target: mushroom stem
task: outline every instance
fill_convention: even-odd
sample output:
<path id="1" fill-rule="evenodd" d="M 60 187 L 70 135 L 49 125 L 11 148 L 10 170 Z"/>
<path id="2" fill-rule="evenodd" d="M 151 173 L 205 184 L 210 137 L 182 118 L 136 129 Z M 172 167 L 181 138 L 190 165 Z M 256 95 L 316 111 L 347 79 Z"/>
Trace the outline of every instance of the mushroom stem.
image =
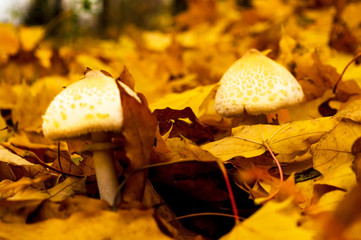
<path id="1" fill-rule="evenodd" d="M 100 195 L 100 198 L 106 201 L 111 205 L 113 205 L 117 192 L 118 181 L 117 178 L 113 158 L 113 153 L 112 149 L 93 149 L 93 158 L 96 175 L 97 182 Z M 109 134 L 103 132 L 91 133 L 91 139 L 93 143 L 109 143 L 111 140 Z"/>

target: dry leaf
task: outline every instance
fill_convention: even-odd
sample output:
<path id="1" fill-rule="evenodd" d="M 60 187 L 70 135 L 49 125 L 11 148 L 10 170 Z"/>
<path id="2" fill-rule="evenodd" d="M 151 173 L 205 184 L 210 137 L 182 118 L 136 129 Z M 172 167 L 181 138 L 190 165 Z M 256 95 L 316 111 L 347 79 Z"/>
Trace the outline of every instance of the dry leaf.
<path id="1" fill-rule="evenodd" d="M 231 232 L 221 238 L 223 240 L 250 239 L 261 240 L 268 239 L 272 240 L 287 239 L 291 238 L 297 240 L 308 240 L 314 239 L 315 233 L 314 231 L 300 226 L 300 221 L 302 220 L 302 216 L 297 207 L 289 199 L 282 202 L 273 201 L 269 202 L 252 216 L 242 222 L 237 224 L 232 230 Z"/>
<path id="2" fill-rule="evenodd" d="M 301 154 L 307 151 L 310 145 L 318 141 L 322 135 L 333 129 L 337 123 L 337 120 L 330 118 L 319 118 L 319 119 L 303 121 L 298 121 L 287 124 L 279 125 L 261 125 L 243 126 L 232 129 L 232 136 L 223 138 L 223 139 L 202 145 L 202 148 L 208 151 L 217 157 L 225 161 L 237 156 L 250 157 L 254 157 L 263 154 L 266 150 L 263 144 L 266 140 L 273 152 L 281 154 Z"/>
<path id="3" fill-rule="evenodd" d="M 132 174 L 132 171 L 150 164 L 150 155 L 154 145 L 156 125 L 156 121 L 145 103 L 140 103 L 133 97 L 129 96 L 125 90 L 118 84 L 118 88 L 120 92 L 120 96 L 123 109 L 127 109 L 123 114 L 124 122 L 122 128 L 122 133 L 125 138 L 125 152 L 129 162 L 128 174 Z M 129 200 L 137 200 L 141 201 L 143 197 L 143 193 L 147 174 L 145 170 L 132 175 L 128 180 L 127 184 L 129 191 L 124 197 L 126 201 Z"/>
<path id="4" fill-rule="evenodd" d="M 32 51 L 42 39 L 44 35 L 45 31 L 46 30 L 42 27 L 38 26 L 29 27 L 25 26 L 20 26 L 19 29 L 19 38 L 21 46 L 21 48 L 25 51 Z"/>
<path id="5" fill-rule="evenodd" d="M 213 140 L 213 136 L 210 128 L 200 122 L 193 112 L 191 108 L 187 107 L 182 110 L 176 110 L 169 108 L 161 109 L 157 109 L 151 114 L 157 119 L 159 127 L 160 134 L 163 135 L 167 133 L 169 138 L 183 136 L 195 142 L 201 143 L 199 142 L 209 141 Z"/>
<path id="6" fill-rule="evenodd" d="M 67 198 L 76 194 L 82 194 L 86 192 L 85 183 L 85 179 L 72 177 L 68 177 L 62 182 L 49 189 L 39 189 L 37 190 L 29 188 L 25 188 L 18 191 L 11 197 L 7 200 L 38 200 L 49 199 L 53 201 L 61 201 Z"/>
<path id="7" fill-rule="evenodd" d="M 54 240 L 70 239 L 68 238 L 79 239 L 126 239 L 133 240 L 142 238 L 147 235 L 147 239 L 172 239 L 164 234 L 159 230 L 156 222 L 153 217 L 153 212 L 150 210 L 146 211 L 134 210 L 121 210 L 116 212 L 108 211 L 87 211 L 74 213 L 68 218 L 64 220 L 58 219 L 50 219 L 39 223 L 29 224 L 14 223 L 12 224 L 0 222 L 0 238 L 25 240 L 29 239 L 49 239 L 49 235 Z"/>
<path id="8" fill-rule="evenodd" d="M 323 136 L 318 143 L 314 144 L 311 148 L 311 152 L 313 156 L 314 168 L 320 172 L 324 176 L 315 182 L 319 184 L 326 184 L 340 188 L 345 190 L 349 190 L 355 186 L 356 182 L 356 177 L 354 172 L 352 169 L 352 163 L 355 158 L 354 154 L 352 152 L 352 146 L 357 139 L 361 137 L 361 125 L 349 120 L 343 120 L 331 131 Z"/>
<path id="9" fill-rule="evenodd" d="M 13 153 L 7 149 L 2 146 L 0 146 L 0 179 L 7 179 L 15 181 L 23 177 L 30 177 L 41 176 L 45 171 L 44 167 L 40 166 L 41 165 L 36 165 Z"/>

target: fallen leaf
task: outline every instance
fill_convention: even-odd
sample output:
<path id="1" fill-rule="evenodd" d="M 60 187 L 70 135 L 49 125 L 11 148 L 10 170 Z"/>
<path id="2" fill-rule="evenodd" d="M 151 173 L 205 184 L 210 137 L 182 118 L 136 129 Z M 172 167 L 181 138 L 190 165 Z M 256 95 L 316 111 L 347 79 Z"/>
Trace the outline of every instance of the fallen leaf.
<path id="1" fill-rule="evenodd" d="M 39 165 L 36 165 L 13 153 L 7 149 L 0 145 L 0 180 L 7 179 L 15 181 L 23 177 L 29 177 L 40 176 L 44 174 L 45 168 Z"/>
<path id="2" fill-rule="evenodd" d="M 215 20 L 216 16 L 216 4 L 214 0 L 187 0 L 188 10 L 176 16 L 176 23 L 181 26 L 191 26 L 199 24 L 205 22 L 212 22 Z"/>
<path id="3" fill-rule="evenodd" d="M 355 158 L 354 154 L 352 152 L 353 143 L 361 136 L 361 125 L 349 120 L 343 120 L 331 131 L 323 135 L 319 141 L 311 147 L 311 152 L 313 156 L 313 167 L 324 176 L 316 181 L 317 184 L 326 184 L 340 188 L 349 191 L 356 183 L 356 178 L 355 173 L 352 169 L 352 163 Z"/>
<path id="4" fill-rule="evenodd" d="M 19 30 L 19 38 L 22 50 L 27 51 L 32 51 L 42 39 L 44 35 L 45 31 L 45 29 L 43 27 L 39 26 L 34 26 L 30 27 L 26 26 L 20 26 L 18 30 Z"/>
<path id="5" fill-rule="evenodd" d="M 281 202 L 271 201 L 265 204 L 263 207 L 250 217 L 242 222 L 237 224 L 232 230 L 232 231 L 221 238 L 223 240 L 246 239 L 264 240 L 265 239 L 275 240 L 292 238 L 301 240 L 314 239 L 316 233 L 312 230 L 303 227 L 299 224 L 302 220 L 302 216 L 296 205 L 294 205 L 290 199 Z"/>
<path id="6" fill-rule="evenodd" d="M 0 30 L 1 40 L 0 44 L 1 62 L 6 61 L 9 55 L 13 55 L 17 53 L 19 49 L 19 41 L 16 35 L 16 30 L 14 26 L 11 24 L 4 23 L 0 24 Z"/>
<path id="7" fill-rule="evenodd" d="M 167 146 L 169 150 L 169 152 L 163 153 L 158 153 L 163 161 L 167 162 L 188 161 L 207 161 L 212 162 L 216 161 L 216 157 L 211 154 L 205 150 L 204 150 L 190 140 L 183 137 L 179 138 L 180 137 L 176 138 L 168 138 L 166 141 Z"/>
<path id="8" fill-rule="evenodd" d="M 64 199 L 60 201 L 48 200 L 44 200 L 41 205 L 36 208 L 32 214 L 27 220 L 27 223 L 35 223 L 54 218 L 61 219 L 66 219 L 70 217 L 74 213 L 78 212 L 97 211 L 110 210 L 107 202 L 99 199 L 90 198 L 82 195 L 74 195 Z"/>
<path id="9" fill-rule="evenodd" d="M 150 104 L 150 108 L 154 111 L 156 109 L 163 109 L 168 107 L 172 109 L 180 110 L 185 108 L 190 107 L 196 116 L 200 118 L 203 112 L 201 107 L 207 99 L 208 96 L 214 94 L 217 87 L 216 85 L 210 85 L 206 86 L 200 86 L 196 88 L 186 91 L 182 93 L 175 93 L 166 95 L 165 97 L 158 101 Z M 218 118 L 221 119 L 221 118 L 218 114 Z"/>
<path id="10" fill-rule="evenodd" d="M 169 138 L 183 136 L 195 142 L 200 142 L 209 141 L 213 140 L 213 136 L 210 128 L 200 122 L 193 112 L 191 108 L 187 107 L 182 110 L 176 110 L 169 108 L 161 109 L 157 109 L 152 112 L 153 116 L 157 119 L 159 127 L 160 134 L 163 135 L 169 131 L 168 136 Z"/>
<path id="11" fill-rule="evenodd" d="M 0 200 L 0 217 L 2 221 L 0 222 L 10 224 L 10 225 L 14 223 L 20 223 L 25 224 L 29 216 L 41 205 L 42 201 L 43 200 L 26 200 L 14 201 Z"/>
<path id="12" fill-rule="evenodd" d="M 40 190 L 44 190 L 51 180 L 52 180 L 50 175 L 39 177 L 33 179 L 27 177 L 24 177 L 14 182 L 8 179 L 1 181 L 0 184 L 1 187 L 0 194 L 1 199 L 9 199 L 16 195 L 19 192 L 29 191 L 30 192 L 35 192 Z"/>
<path id="13" fill-rule="evenodd" d="M 122 134 L 125 138 L 125 152 L 129 162 L 128 174 L 132 174 L 132 171 L 150 164 L 150 158 L 155 139 L 156 121 L 152 115 L 148 107 L 145 102 L 139 103 L 134 97 L 130 96 L 122 86 L 117 83 L 120 94 L 121 101 L 123 109 L 127 109 L 128 110 L 123 112 L 123 119 Z M 127 181 L 128 193 L 124 195 L 125 200 L 137 200 L 142 201 L 147 173 L 145 170 L 132 175 Z"/>
<path id="14" fill-rule="evenodd" d="M 334 116 L 335 118 L 344 119 L 349 119 L 356 122 L 361 123 L 361 110 L 360 103 L 361 105 L 361 100 L 354 100 L 348 104 Z"/>
<path id="15" fill-rule="evenodd" d="M 16 194 L 11 197 L 7 200 L 38 200 L 49 199 L 53 201 L 61 201 L 73 195 L 78 194 L 82 194 L 86 192 L 85 185 L 85 179 L 72 177 L 68 177 L 62 182 L 57 184 L 51 188 L 47 189 L 36 190 L 28 188 L 23 189 L 15 193 Z"/>
<path id="16" fill-rule="evenodd" d="M 158 227 L 156 222 L 153 217 L 153 210 L 146 211 L 136 210 L 120 210 L 116 212 L 108 211 L 87 211 L 74 213 L 68 218 L 64 220 L 60 219 L 51 219 L 33 224 L 9 223 L 0 222 L 0 237 L 6 239 L 40 239 L 48 239 L 50 235 L 54 240 L 59 240 L 72 238 L 77 239 L 127 239 L 131 240 L 140 239 L 147 235 L 147 239 L 172 239 L 161 232 Z"/>
<path id="17" fill-rule="evenodd" d="M 237 156 L 250 157 L 254 157 L 263 154 L 266 150 L 263 142 L 266 141 L 273 152 L 281 154 L 301 154 L 307 151 L 309 147 L 320 139 L 322 135 L 328 132 L 334 128 L 338 121 L 336 119 L 328 118 L 319 118 L 314 120 L 298 121 L 287 124 L 279 125 L 261 125 L 241 126 L 233 129 L 232 136 L 223 138 L 223 139 L 202 145 L 202 148 L 208 151 L 217 157 L 225 161 Z"/>
<path id="18" fill-rule="evenodd" d="M 317 98 L 322 96 L 326 90 L 331 89 L 334 87 L 339 77 L 339 75 L 334 67 L 323 63 L 317 53 L 313 53 L 311 54 L 306 54 L 295 59 L 296 66 L 295 69 L 296 77 L 301 85 L 307 99 L 309 100 Z"/>

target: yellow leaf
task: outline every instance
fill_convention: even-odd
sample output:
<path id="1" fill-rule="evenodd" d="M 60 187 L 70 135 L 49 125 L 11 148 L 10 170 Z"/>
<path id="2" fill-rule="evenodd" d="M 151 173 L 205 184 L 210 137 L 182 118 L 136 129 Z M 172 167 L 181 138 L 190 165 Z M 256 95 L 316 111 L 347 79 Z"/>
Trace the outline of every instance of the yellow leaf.
<path id="1" fill-rule="evenodd" d="M 12 117 L 13 122 L 18 122 L 19 129 L 25 129 L 31 131 L 39 131 L 40 128 L 41 130 L 42 120 L 41 116 L 44 114 L 47 107 L 50 103 L 56 94 L 60 92 L 64 86 L 68 85 L 68 81 L 64 78 L 59 76 L 51 76 L 39 79 L 31 86 L 31 87 L 25 84 L 17 85 L 13 86 L 13 91 L 16 92 L 17 98 L 16 104 L 13 108 Z"/>
<path id="2" fill-rule="evenodd" d="M 8 200 L 30 200 L 45 199 L 49 199 L 53 201 L 61 201 L 65 199 L 70 196 L 81 193 L 86 193 L 85 182 L 85 178 L 67 177 L 64 181 L 60 183 L 49 189 L 45 190 L 35 189 L 30 187 L 28 188 L 24 188 L 16 192 L 12 197 L 8 198 Z"/>
<path id="3" fill-rule="evenodd" d="M 28 51 L 32 51 L 42 39 L 44 35 L 45 31 L 43 27 L 37 26 L 39 27 L 31 26 L 33 27 L 21 26 L 19 28 L 19 37 L 21 46 L 23 50 Z"/>
<path id="4" fill-rule="evenodd" d="M 334 211 L 339 204 L 342 199 L 344 199 L 346 193 L 344 192 L 346 191 L 341 191 L 340 189 L 336 189 L 332 191 L 330 191 L 322 195 L 318 201 L 315 207 L 313 207 L 311 212 L 312 214 L 316 214 L 324 212 Z"/>
<path id="5" fill-rule="evenodd" d="M 343 189 L 348 190 L 356 184 L 356 177 L 354 172 L 352 169 L 352 164 L 355 156 L 352 152 L 352 146 L 357 139 L 361 137 L 361 125 L 349 120 L 343 120 L 333 130 L 323 136 L 318 143 L 311 147 L 311 151 L 313 158 L 314 168 L 320 172 L 324 176 L 315 182 L 319 184 L 328 184 Z"/>
<path id="6" fill-rule="evenodd" d="M 289 124 L 282 125 L 277 133 L 273 135 L 272 139 L 269 140 L 269 145 L 272 150 L 273 151 L 280 154 L 292 154 L 307 151 L 311 144 L 315 143 L 319 140 L 321 136 L 330 131 L 335 127 L 338 122 L 336 119 L 327 117 L 322 118 L 318 118 L 313 120 L 300 121 L 296 121 Z"/>
<path id="7" fill-rule="evenodd" d="M 7 127 L 5 119 L 1 116 L 0 117 L 0 142 L 2 142 L 6 141 L 6 140 L 8 137 L 9 136 L 8 131 L 6 128 Z"/>
<path id="8" fill-rule="evenodd" d="M 284 29 L 282 29 L 282 36 L 279 42 L 280 52 L 279 59 L 279 63 L 284 65 L 285 66 L 290 66 L 288 65 L 292 63 L 294 57 L 293 54 L 294 48 L 295 48 L 297 43 L 296 40 L 286 33 Z"/>
<path id="9" fill-rule="evenodd" d="M 19 43 L 18 39 L 16 35 L 16 31 L 15 27 L 11 24 L 7 24 L 1 23 L 0 26 L 0 54 L 5 54 L 6 58 L 8 54 L 9 55 L 12 55 L 18 52 L 19 48 Z"/>
<path id="10" fill-rule="evenodd" d="M 37 49 L 36 48 L 35 55 L 39 60 L 41 65 L 45 68 L 49 68 L 51 65 L 51 60 L 52 54 L 53 56 L 52 49 L 50 47 L 46 47 L 42 46 Z"/>
<path id="11" fill-rule="evenodd" d="M 151 110 L 159 109 L 163 109 L 167 107 L 174 109 L 180 110 L 189 107 L 191 108 L 197 117 L 198 117 L 203 113 L 201 108 L 204 101 L 208 100 L 208 96 L 215 93 L 217 86 L 216 84 L 211 84 L 213 85 L 200 86 L 182 93 L 175 93 L 169 94 L 165 96 L 158 101 L 150 104 Z"/>
<path id="12" fill-rule="evenodd" d="M 241 239 L 264 240 L 278 240 L 282 239 L 303 240 L 309 240 L 314 239 L 315 234 L 316 233 L 299 225 L 300 221 L 302 217 L 298 207 L 294 205 L 290 199 L 281 202 L 271 201 L 267 203 L 259 210 L 249 218 L 238 224 L 233 228 L 231 232 L 221 238 L 221 240 L 236 240 Z"/>
<path id="13" fill-rule="evenodd" d="M 0 239 L 13 239 L 22 240 L 35 239 L 39 240 L 46 239 L 58 240 L 81 239 L 105 239 L 120 240 L 124 239 L 131 240 L 145 239 L 152 240 L 167 240 L 172 239 L 162 233 L 159 229 L 156 222 L 153 217 L 153 211 L 129 210 L 119 210 L 118 212 L 108 211 L 93 211 L 79 212 L 72 214 L 68 219 L 53 219 L 31 224 L 27 224 L 15 223 L 15 224 L 0 222 Z"/>
<path id="14" fill-rule="evenodd" d="M 166 34 L 159 31 L 146 31 L 144 32 L 143 32 L 142 36 L 145 42 L 146 47 L 151 50 L 156 51 L 164 51 L 170 46 L 172 39 L 170 34 Z"/>
<path id="15" fill-rule="evenodd" d="M 261 155 L 265 152 L 265 148 L 262 143 L 264 142 L 260 133 L 260 124 L 255 126 L 246 126 L 238 128 L 240 130 L 244 130 L 238 132 L 243 132 L 246 134 L 252 131 L 257 131 L 257 135 L 256 133 L 254 137 L 247 135 L 240 137 L 236 136 L 226 137 L 219 140 L 202 145 L 202 149 L 206 150 L 222 160 L 225 161 L 237 156 L 242 156 L 247 158 Z"/>
<path id="16" fill-rule="evenodd" d="M 110 68 L 107 64 L 104 63 L 99 59 L 91 55 L 85 54 L 77 54 L 75 57 L 75 62 L 74 60 L 70 66 L 71 70 L 72 71 L 77 73 L 81 72 L 85 72 L 83 71 L 88 68 L 93 69 L 101 69 L 113 75 L 114 74 L 114 70 Z"/>
<path id="17" fill-rule="evenodd" d="M 336 119 L 326 117 L 313 120 L 299 121 L 281 125 L 261 125 L 241 126 L 233 129 L 232 136 L 228 137 L 203 145 L 202 148 L 208 151 L 217 157 L 225 161 L 237 156 L 242 156 L 248 158 L 258 156 L 264 153 L 266 149 L 263 144 L 266 140 L 273 152 L 281 154 L 300 154 L 306 151 L 310 145 L 318 141 L 322 135 L 333 129 L 337 123 Z"/>
<path id="18" fill-rule="evenodd" d="M 336 118 L 345 119 L 349 119 L 359 123 L 361 123 L 361 100 L 355 100 L 346 105 L 346 107 L 338 112 L 335 116 Z"/>
<path id="19" fill-rule="evenodd" d="M 11 85 L 5 83 L 1 83 L 3 84 L 0 84 L 0 96 L 2 96 L 0 99 L 0 108 L 3 109 L 12 109 L 16 104 L 17 96 L 15 92 L 13 90 Z"/>
<path id="20" fill-rule="evenodd" d="M 341 73 L 353 57 L 351 54 L 347 54 L 338 52 L 334 52 L 330 57 L 327 62 L 331 65 L 336 68 L 338 73 Z M 360 75 L 361 67 L 360 65 L 352 64 L 347 68 L 347 70 L 342 77 L 342 81 L 345 81 L 353 79 L 357 82 L 360 87 L 361 85 L 361 79 Z"/>

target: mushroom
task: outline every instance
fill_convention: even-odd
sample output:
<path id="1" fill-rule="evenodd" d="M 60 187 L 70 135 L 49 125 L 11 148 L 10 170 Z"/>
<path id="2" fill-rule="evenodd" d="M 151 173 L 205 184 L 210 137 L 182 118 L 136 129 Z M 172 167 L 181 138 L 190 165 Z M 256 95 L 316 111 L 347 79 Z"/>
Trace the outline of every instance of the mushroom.
<path id="1" fill-rule="evenodd" d="M 44 136 L 54 140 L 85 139 L 89 139 L 93 142 L 92 150 L 97 182 L 101 199 L 103 199 L 113 205 L 117 193 L 118 181 L 114 165 L 113 152 L 111 141 L 113 134 L 120 132 L 123 124 L 123 111 L 119 94 L 119 90 L 115 79 L 110 76 L 106 71 L 90 70 L 85 73 L 84 78 L 70 85 L 60 92 L 49 105 L 43 118 L 43 123 L 42 127 Z M 137 94 L 124 84 L 119 82 L 120 86 L 131 96 L 140 102 Z"/>
<path id="2" fill-rule="evenodd" d="M 222 77 L 220 81 L 220 86 L 217 91 L 215 98 L 215 108 L 218 113 L 225 117 L 238 117 L 245 113 L 252 115 L 257 115 L 271 113 L 281 109 L 293 106 L 303 101 L 304 95 L 302 88 L 298 82 L 288 70 L 279 64 L 264 55 L 255 49 L 251 49 L 241 58 L 234 63 L 226 72 Z"/>

